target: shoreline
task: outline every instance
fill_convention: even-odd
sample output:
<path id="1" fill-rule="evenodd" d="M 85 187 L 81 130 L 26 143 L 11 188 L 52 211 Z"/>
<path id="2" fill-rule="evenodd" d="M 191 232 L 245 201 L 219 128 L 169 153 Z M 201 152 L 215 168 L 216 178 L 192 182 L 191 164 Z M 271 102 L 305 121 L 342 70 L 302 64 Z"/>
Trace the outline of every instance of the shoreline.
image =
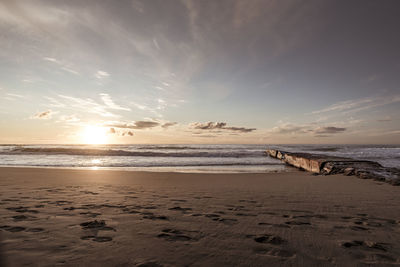
<path id="1" fill-rule="evenodd" d="M 151 173 L 171 173 L 194 174 L 250 174 L 269 174 L 295 172 L 299 171 L 295 167 L 287 165 L 283 165 L 283 170 L 275 170 L 255 172 L 247 171 L 212 171 L 190 170 L 166 170 L 169 169 L 173 169 L 178 167 L 96 167 L 75 167 L 53 166 L 20 166 L 0 165 L 0 169 L 41 169 L 48 170 L 46 169 L 65 170 L 70 170 L 93 171 L 111 171 L 128 172 Z"/>
<path id="2" fill-rule="evenodd" d="M 284 173 L 238 174 L 199 174 L 92 170 L 43 169 L 39 168 L 0 168 L 0 257 L 2 266 L 38 265 L 43 266 L 63 265 L 68 266 L 113 266 L 117 265 L 140 266 L 205 266 L 347 266 L 376 264 L 380 265 L 400 264 L 400 218 L 395 211 L 400 206 L 399 187 L 370 180 L 363 180 L 341 175 L 319 176 L 296 170 Z"/>

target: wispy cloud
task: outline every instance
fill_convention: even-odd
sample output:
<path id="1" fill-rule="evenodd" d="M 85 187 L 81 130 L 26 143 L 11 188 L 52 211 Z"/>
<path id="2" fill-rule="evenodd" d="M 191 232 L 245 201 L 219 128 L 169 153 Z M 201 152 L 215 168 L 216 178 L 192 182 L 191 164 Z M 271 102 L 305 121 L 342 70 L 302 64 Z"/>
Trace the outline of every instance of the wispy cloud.
<path id="1" fill-rule="evenodd" d="M 21 98 L 25 98 L 25 96 L 17 94 L 11 93 L 10 93 L 5 94 L 12 97 Z"/>
<path id="2" fill-rule="evenodd" d="M 76 123 L 80 121 L 80 119 L 75 115 L 62 115 L 64 116 L 60 116 L 59 119 L 62 122 L 72 123 Z"/>
<path id="3" fill-rule="evenodd" d="M 110 76 L 110 74 L 104 71 L 100 70 L 99 70 L 93 75 L 98 79 L 102 79 L 106 78 Z"/>
<path id="4" fill-rule="evenodd" d="M 46 61 L 56 64 L 60 67 L 61 70 L 71 73 L 75 75 L 80 75 L 80 73 L 76 70 L 73 68 L 72 64 L 69 64 L 55 58 L 49 57 L 43 57 L 43 60 Z"/>
<path id="5" fill-rule="evenodd" d="M 339 102 L 320 110 L 313 111 L 312 114 L 317 114 L 333 112 L 340 112 L 345 114 L 350 113 L 358 112 L 360 111 L 378 107 L 387 105 L 400 102 L 400 95 L 395 95 L 393 96 L 389 96 L 381 97 L 383 96 L 371 97 L 364 98 L 353 100 L 348 100 Z"/>
<path id="6" fill-rule="evenodd" d="M 25 98 L 25 96 L 17 94 L 11 93 L 7 93 L 3 96 L 0 96 L 0 98 L 7 100 L 14 101 L 16 100 Z"/>
<path id="7" fill-rule="evenodd" d="M 48 100 L 51 103 L 47 104 L 52 107 L 54 107 L 61 108 L 66 106 L 66 105 L 62 103 L 58 100 L 52 97 L 45 96 L 44 98 Z"/>
<path id="8" fill-rule="evenodd" d="M 386 116 L 377 120 L 379 122 L 388 122 L 392 121 L 392 117 L 390 116 Z"/>
<path id="9" fill-rule="evenodd" d="M 101 98 L 106 106 L 111 109 L 120 110 L 131 111 L 131 109 L 126 107 L 123 107 L 114 103 L 115 102 L 111 99 L 110 95 L 103 93 L 104 94 L 100 94 Z"/>
<path id="10" fill-rule="evenodd" d="M 321 126 L 315 123 L 299 124 L 285 123 L 281 123 L 280 125 L 273 128 L 269 131 L 270 133 L 281 134 L 303 134 L 314 135 L 319 137 L 323 137 L 323 134 L 327 136 L 332 134 L 336 134 L 344 132 L 348 129 L 343 127 L 329 126 Z"/>
<path id="11" fill-rule="evenodd" d="M 57 95 L 61 98 L 69 102 L 67 106 L 75 110 L 79 110 L 100 115 L 104 117 L 117 117 L 119 116 L 108 111 L 107 110 L 108 106 L 104 105 L 102 105 L 89 98 L 85 99 L 74 97 L 63 95 Z"/>

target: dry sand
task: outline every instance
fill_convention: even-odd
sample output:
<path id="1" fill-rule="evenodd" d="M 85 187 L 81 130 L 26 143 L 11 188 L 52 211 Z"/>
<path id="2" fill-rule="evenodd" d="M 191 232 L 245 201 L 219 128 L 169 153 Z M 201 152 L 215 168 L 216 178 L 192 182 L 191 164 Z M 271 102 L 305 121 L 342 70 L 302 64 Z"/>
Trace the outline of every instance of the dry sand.
<path id="1" fill-rule="evenodd" d="M 1 264 L 7 266 L 52 266 L 56 265 L 79 266 L 319 266 L 391 266 L 400 264 L 400 187 L 340 175 L 330 176 L 314 176 L 305 172 L 295 171 L 288 173 L 264 174 L 196 174 L 74 170 L 19 168 L 0 168 L 0 248 Z"/>

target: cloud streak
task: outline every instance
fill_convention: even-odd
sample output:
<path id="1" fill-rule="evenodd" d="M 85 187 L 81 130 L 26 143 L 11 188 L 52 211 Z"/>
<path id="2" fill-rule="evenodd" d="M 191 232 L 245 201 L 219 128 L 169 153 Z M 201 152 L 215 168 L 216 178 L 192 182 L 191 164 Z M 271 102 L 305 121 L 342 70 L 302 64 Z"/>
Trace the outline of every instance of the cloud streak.
<path id="1" fill-rule="evenodd" d="M 43 60 L 46 61 L 56 64 L 60 67 L 61 70 L 71 73 L 75 75 L 80 75 L 80 73 L 74 69 L 73 70 L 72 64 L 68 64 L 61 61 L 57 59 L 49 57 L 43 57 Z"/>
<path id="2" fill-rule="evenodd" d="M 108 108 L 118 110 L 131 111 L 131 109 L 126 107 L 123 107 L 114 103 L 114 102 L 108 94 L 103 93 L 99 95 L 104 103 Z"/>
<path id="3" fill-rule="evenodd" d="M 93 75 L 98 79 L 102 79 L 106 78 L 110 76 L 110 74 L 104 71 L 100 70 L 99 70 Z"/>
<path id="4" fill-rule="evenodd" d="M 159 122 L 151 121 L 136 121 L 131 123 L 117 122 L 106 123 L 107 126 L 110 127 L 124 129 L 132 129 L 139 130 L 153 128 L 160 125 L 160 123 Z"/>
<path id="5" fill-rule="evenodd" d="M 227 126 L 227 123 L 223 122 L 209 122 L 203 123 L 198 122 L 191 124 L 191 126 L 193 129 L 200 130 L 223 130 L 239 132 L 244 133 L 248 133 L 256 130 L 256 128 L 235 127 Z"/>
<path id="6" fill-rule="evenodd" d="M 369 97 L 353 100 L 348 100 L 339 102 L 331 105 L 323 109 L 317 110 L 312 112 L 311 114 L 331 113 L 340 112 L 344 114 L 358 112 L 364 110 L 370 109 L 387 105 L 400 102 L 400 95 L 393 95 L 395 96 L 381 97 L 383 96 L 373 97 Z"/>
<path id="7" fill-rule="evenodd" d="M 48 111 L 39 112 L 35 114 L 32 118 L 37 119 L 45 119 L 43 120 L 51 119 L 52 117 L 53 112 L 50 110 L 46 110 Z"/>
<path id="8" fill-rule="evenodd" d="M 345 132 L 348 129 L 343 127 L 327 126 L 320 126 L 314 123 L 308 124 L 300 124 L 284 123 L 280 125 L 273 128 L 269 131 L 271 133 L 287 135 L 292 135 L 296 134 L 301 135 L 307 134 L 309 135 L 313 135 L 317 137 L 327 137 L 330 135 L 337 134 Z"/>

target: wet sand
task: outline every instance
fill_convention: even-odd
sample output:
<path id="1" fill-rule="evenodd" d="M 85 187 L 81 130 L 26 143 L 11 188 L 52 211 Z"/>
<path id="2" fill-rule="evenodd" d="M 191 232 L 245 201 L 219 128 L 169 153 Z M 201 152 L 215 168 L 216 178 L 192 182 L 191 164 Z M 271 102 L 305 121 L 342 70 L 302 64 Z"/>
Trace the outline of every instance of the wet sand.
<path id="1" fill-rule="evenodd" d="M 309 173 L 294 170 L 288 173 L 254 174 L 193 174 L 21 168 L 0 168 L 0 266 L 52 266 L 56 265 L 75 266 L 385 266 L 400 265 L 400 188 L 386 184 L 339 175 L 325 176 L 314 176 Z"/>

